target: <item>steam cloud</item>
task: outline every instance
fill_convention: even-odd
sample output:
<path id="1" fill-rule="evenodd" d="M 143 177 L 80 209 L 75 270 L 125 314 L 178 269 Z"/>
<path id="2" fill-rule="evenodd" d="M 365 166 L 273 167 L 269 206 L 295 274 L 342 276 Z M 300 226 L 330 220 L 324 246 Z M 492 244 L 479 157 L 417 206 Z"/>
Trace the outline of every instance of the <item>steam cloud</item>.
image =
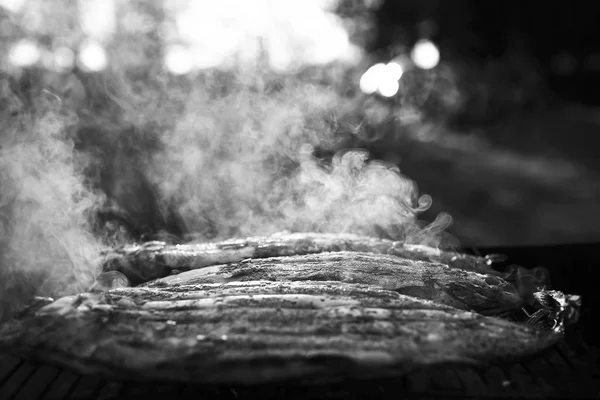
<path id="1" fill-rule="evenodd" d="M 0 317 L 13 311 L 34 295 L 61 295 L 83 290 L 93 281 L 101 244 L 90 234 L 90 211 L 99 205 L 103 196 L 91 192 L 84 184 L 85 180 L 81 173 L 82 160 L 77 159 L 67 133 L 77 122 L 76 115 L 63 107 L 60 100 L 50 93 L 41 93 L 31 107 L 27 107 L 23 98 L 11 90 L 8 79 L 1 77 L 0 84 L 3 127 L 0 140 Z"/>
<path id="2" fill-rule="evenodd" d="M 119 208 L 140 226 L 153 218 L 168 220 L 173 213 L 183 224 L 184 240 L 207 240 L 237 236 L 270 234 L 281 230 L 336 232 L 382 235 L 421 244 L 438 245 L 443 231 L 452 221 L 445 213 L 426 227 L 416 217 L 432 204 L 429 196 L 418 197 L 416 185 L 392 165 L 369 159 L 366 150 L 345 148 L 347 138 L 338 133 L 333 122 L 352 111 L 353 99 L 340 95 L 336 85 L 323 85 L 297 78 L 281 78 L 257 72 L 239 72 L 191 78 L 145 78 L 141 81 L 113 73 L 105 81 L 81 79 L 92 97 L 94 84 L 101 83 L 107 106 L 90 112 L 51 93 L 37 92 L 33 107 L 18 106 L 17 117 L 6 105 L 19 100 L 3 82 L 4 119 L 13 121 L 2 132 L 0 155 L 0 219 L 2 256 L 0 298 L 5 313 L 11 312 L 35 295 L 64 295 L 87 289 L 98 272 L 101 251 L 107 243 L 94 227 L 94 211 L 108 205 Z M 316 157 L 320 152 L 334 157 Z M 149 192 L 138 192 L 143 185 Z"/>
<path id="3" fill-rule="evenodd" d="M 175 204 L 189 232 L 193 232 L 197 239 L 265 234 L 284 230 L 301 231 L 349 232 L 372 235 L 380 234 L 425 244 L 438 245 L 439 233 L 451 223 L 449 215 L 441 215 L 430 227 L 422 228 L 415 217 L 430 207 L 431 197 L 418 198 L 415 184 L 401 174 L 397 167 L 378 161 L 369 161 L 367 151 L 359 149 L 343 150 L 345 140 L 328 121 L 339 119 L 351 100 L 338 95 L 331 87 L 287 80 L 279 83 L 275 91 L 269 85 L 249 86 L 239 81 L 233 90 L 220 97 L 207 98 L 204 87 L 186 97 L 183 111 L 175 118 L 177 122 L 161 137 L 165 149 L 153 155 L 150 164 L 150 177 L 160 189 L 163 204 Z M 313 154 L 316 148 L 336 154 L 331 160 L 318 159 Z"/>

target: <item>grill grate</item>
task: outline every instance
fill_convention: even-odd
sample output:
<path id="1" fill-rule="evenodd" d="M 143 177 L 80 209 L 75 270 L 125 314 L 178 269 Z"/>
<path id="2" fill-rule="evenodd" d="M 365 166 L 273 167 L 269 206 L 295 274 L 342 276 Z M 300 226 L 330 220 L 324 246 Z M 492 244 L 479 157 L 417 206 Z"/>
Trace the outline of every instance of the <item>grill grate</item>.
<path id="1" fill-rule="evenodd" d="M 306 387 L 279 386 L 243 387 L 218 387 L 189 384 L 142 383 L 109 381 L 93 376 L 84 376 L 50 366 L 31 363 L 9 355 L 0 355 L 0 398 L 6 400 L 35 399 L 42 400 L 65 399 L 96 399 L 100 400 L 145 398 L 150 395 L 165 397 L 219 399 L 317 398 L 338 399 L 371 397 L 375 395 L 380 398 L 402 395 L 407 398 L 462 398 L 469 397 L 502 398 L 600 398 L 600 370 L 596 361 L 597 349 L 589 349 L 587 353 L 576 354 L 564 342 L 538 357 L 514 365 L 477 369 L 470 367 L 438 367 L 416 371 L 396 380 L 357 382 L 349 382 L 343 385 Z"/>
<path id="2" fill-rule="evenodd" d="M 567 330 L 567 336 L 562 343 L 534 358 L 512 365 L 501 365 L 483 369 L 468 367 L 439 367 L 416 371 L 394 380 L 359 382 L 348 382 L 342 385 L 306 387 L 281 386 L 239 387 L 218 387 L 187 384 L 145 383 L 108 381 L 95 376 L 84 376 L 52 366 L 33 363 L 7 354 L 0 354 L 0 400 L 11 400 L 96 399 L 100 400 L 148 398 L 147 397 L 210 399 L 273 399 L 278 398 L 303 399 L 312 398 L 319 399 L 400 398 L 430 399 L 451 398 L 462 399 L 471 397 L 486 398 L 521 398 L 525 399 L 544 398 L 600 398 L 600 346 L 595 335 L 594 318 L 589 319 L 591 308 L 586 319 Z M 591 280 L 571 281 L 576 277 L 591 276 L 587 273 L 597 266 L 597 250 L 600 245 L 578 245 L 535 249 L 490 249 L 490 253 L 504 253 L 526 265 L 542 264 L 550 268 L 550 276 L 556 276 L 564 286 L 557 289 L 570 293 L 581 293 L 587 300 L 592 296 Z M 590 303 L 584 300 L 584 306 Z"/>

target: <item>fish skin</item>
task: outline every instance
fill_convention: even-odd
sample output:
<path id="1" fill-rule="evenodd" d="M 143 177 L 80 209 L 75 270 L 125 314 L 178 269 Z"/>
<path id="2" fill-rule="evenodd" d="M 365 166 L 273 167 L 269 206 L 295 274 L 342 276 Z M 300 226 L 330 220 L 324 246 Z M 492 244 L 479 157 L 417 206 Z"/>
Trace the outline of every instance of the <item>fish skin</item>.
<path id="1" fill-rule="evenodd" d="M 534 354 L 557 343 L 563 335 L 533 326 L 485 316 L 363 284 L 307 281 L 296 282 L 246 281 L 222 283 L 120 288 L 94 293 L 87 293 L 30 308 L 19 318 L 0 325 L 0 347 L 16 354 L 59 365 L 78 372 L 99 375 L 109 379 L 177 381 L 211 384 L 254 384 L 291 381 L 295 383 L 395 377 L 417 368 L 449 363 L 478 365 L 514 361 Z"/>
<path id="2" fill-rule="evenodd" d="M 514 286 L 501 278 L 450 267 L 444 264 L 405 259 L 390 255 L 342 251 L 337 252 L 259 259 L 248 259 L 240 262 L 218 265 L 187 271 L 152 281 L 142 285 L 150 287 L 169 286 L 175 284 L 182 285 L 257 280 L 288 281 L 335 281 L 349 283 L 364 283 L 448 305 L 464 310 L 472 310 L 487 315 L 496 315 L 521 309 L 523 301 Z"/>
<path id="3" fill-rule="evenodd" d="M 264 258 L 343 251 L 368 252 L 379 254 L 388 254 L 403 258 L 443 263 L 452 267 L 492 275 L 503 275 L 489 266 L 485 258 L 439 250 L 428 246 L 409 244 L 403 242 L 351 234 L 305 233 L 283 233 L 268 236 L 232 239 L 219 242 L 205 243 L 191 243 L 172 245 L 158 241 L 123 246 L 106 254 L 106 261 L 104 267 L 106 271 L 115 270 L 124 273 L 134 285 L 170 275 L 173 270 L 183 270 L 201 268 L 209 266 L 240 261 L 247 258 Z"/>

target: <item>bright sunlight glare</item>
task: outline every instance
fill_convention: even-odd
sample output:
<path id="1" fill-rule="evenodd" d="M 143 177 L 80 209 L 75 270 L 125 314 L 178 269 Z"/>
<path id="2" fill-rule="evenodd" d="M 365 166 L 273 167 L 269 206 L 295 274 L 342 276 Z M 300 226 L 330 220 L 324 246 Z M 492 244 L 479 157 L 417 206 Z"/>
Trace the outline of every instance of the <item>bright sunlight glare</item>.
<path id="1" fill-rule="evenodd" d="M 378 88 L 380 79 L 382 72 L 385 68 L 385 64 L 381 63 L 378 63 L 369 68 L 362 76 L 359 83 L 359 86 L 362 92 L 366 94 L 371 94 L 376 92 Z"/>
<path id="2" fill-rule="evenodd" d="M 413 61 L 416 66 L 422 69 L 431 69 L 437 66 L 440 60 L 440 53 L 436 45 L 430 41 L 425 39 L 421 39 L 415 44 L 411 53 L 411 57 Z"/>
<path id="3" fill-rule="evenodd" d="M 171 37 L 177 37 L 190 48 L 194 68 L 202 69 L 231 64 L 233 60 L 240 62 L 256 62 L 262 55 L 257 53 L 254 60 L 247 59 L 254 51 L 245 51 L 245 47 L 248 43 L 257 42 L 262 43 L 262 48 L 271 67 L 277 70 L 284 71 L 296 69 L 305 65 L 321 65 L 335 61 L 356 62 L 356 50 L 349 40 L 348 35 L 340 18 L 331 11 L 336 2 L 332 0 L 257 0 L 251 2 L 247 0 L 182 0 L 175 6 L 168 7 L 166 12 L 174 16 L 176 31 Z"/>
<path id="4" fill-rule="evenodd" d="M 175 75 L 183 75 L 189 73 L 193 68 L 193 61 L 190 52 L 186 47 L 179 45 L 174 45 L 167 48 L 165 56 L 165 65 L 168 70 Z"/>
<path id="5" fill-rule="evenodd" d="M 379 63 L 374 65 L 365 72 L 360 79 L 359 86 L 362 92 L 366 94 L 371 94 L 377 91 L 384 97 L 391 97 L 395 95 L 399 89 L 399 80 L 403 73 L 403 69 L 401 65 L 395 62 L 391 62 L 387 64 Z"/>
<path id="6" fill-rule="evenodd" d="M 108 62 L 106 53 L 104 49 L 101 45 L 94 41 L 90 40 L 85 40 L 81 45 L 79 49 L 79 63 L 82 68 L 89 71 L 96 72 L 100 71 L 106 68 Z"/>
<path id="7" fill-rule="evenodd" d="M 378 90 L 381 95 L 385 97 L 391 97 L 395 95 L 399 89 L 399 80 L 403 74 L 403 70 L 400 64 L 394 62 L 390 62 L 382 69 L 379 81 Z"/>
<path id="8" fill-rule="evenodd" d="M 11 12 L 16 13 L 20 11 L 23 6 L 25 2 L 25 0 L 0 0 L 0 7 L 2 7 Z"/>
<path id="9" fill-rule="evenodd" d="M 396 80 L 385 80 L 381 82 L 380 83 L 378 89 L 379 92 L 382 96 L 387 97 L 391 97 L 395 95 L 399 89 L 399 82 Z"/>
<path id="10" fill-rule="evenodd" d="M 80 22 L 83 30 L 88 36 L 100 41 L 104 41 L 113 34 L 116 28 L 116 7 L 115 0 L 79 0 Z"/>
<path id="11" fill-rule="evenodd" d="M 402 76 L 404 71 L 401 65 L 395 62 L 389 62 L 386 66 L 385 72 L 389 77 L 391 79 L 395 80 L 399 80 Z"/>
<path id="12" fill-rule="evenodd" d="M 11 64 L 18 67 L 27 67 L 35 65 L 39 61 L 41 56 L 41 52 L 36 43 L 32 41 L 27 39 L 23 39 L 12 45 L 8 53 L 8 59 Z"/>

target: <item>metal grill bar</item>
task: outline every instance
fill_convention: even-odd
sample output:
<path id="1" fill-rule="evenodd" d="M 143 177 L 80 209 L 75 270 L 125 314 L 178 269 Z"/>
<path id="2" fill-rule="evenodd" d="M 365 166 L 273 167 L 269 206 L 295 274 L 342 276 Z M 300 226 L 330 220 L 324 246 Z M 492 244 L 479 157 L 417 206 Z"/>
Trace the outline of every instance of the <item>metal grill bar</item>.
<path id="1" fill-rule="evenodd" d="M 58 376 L 60 373 L 59 369 L 51 366 L 43 365 L 38 367 L 25 383 L 20 391 L 15 396 L 12 400 L 36 400 L 40 399 L 46 390 Z"/>
<path id="2" fill-rule="evenodd" d="M 407 376 L 407 386 L 401 381 L 392 382 L 364 383 L 364 387 L 377 392 L 388 393 L 391 389 L 396 393 L 402 392 L 405 397 L 439 396 L 454 397 L 468 396 L 497 397 L 512 397 L 519 396 L 524 398 L 541 397 L 558 398 L 567 396 L 571 398 L 588 397 L 600 394 L 600 384 L 588 370 L 588 374 L 576 373 L 557 353 L 552 355 L 553 361 L 551 366 L 547 361 L 538 360 L 522 364 L 516 364 L 505 370 L 495 366 L 483 372 L 484 379 L 472 368 L 446 368 L 418 371 Z M 245 388 L 212 388 L 195 385 L 151 384 L 131 384 L 101 380 L 95 377 L 79 376 L 67 371 L 59 371 L 47 366 L 36 367 L 28 363 L 22 363 L 0 388 L 1 398 L 9 400 L 22 399 L 72 399 L 93 398 L 97 399 L 138 398 L 160 395 L 166 398 L 175 396 L 186 398 L 234 398 L 239 399 L 264 397 L 275 388 L 259 388 L 252 390 Z M 285 392 L 286 397 L 298 398 L 299 393 L 308 389 L 279 388 Z M 342 393 L 334 394 L 331 398 L 344 398 Z M 52 379 L 52 372 L 57 375 Z M 556 365 L 558 359 L 562 364 Z"/>
<path id="3" fill-rule="evenodd" d="M 7 355 L 0 355 L 0 387 L 4 386 L 6 382 L 19 367 L 23 362 L 21 359 Z"/>
<path id="4" fill-rule="evenodd" d="M 66 399 L 71 398 L 69 397 L 72 393 L 72 389 L 77 382 L 81 376 L 71 372 L 67 371 L 62 371 L 51 384 L 48 389 L 44 394 L 41 399 L 43 400 Z M 30 384 L 38 384 L 34 382 L 30 382 Z"/>
<path id="5" fill-rule="evenodd" d="M 587 398 L 600 395 L 600 375 L 597 366 L 586 364 L 582 358 L 572 358 L 557 348 L 540 357 L 505 368 L 495 366 L 481 371 L 468 367 L 447 367 L 416 371 L 401 379 L 389 381 L 354 383 L 335 388 L 327 387 L 311 388 L 273 387 L 244 388 L 208 387 L 191 384 L 148 384 L 108 381 L 96 377 L 79 375 L 45 365 L 39 366 L 28 362 L 12 360 L 12 364 L 2 364 L 3 380 L 0 390 L 0 398 L 9 400 L 32 399 L 75 399 L 92 398 L 102 400 L 145 398 L 149 396 L 188 398 L 229 398 L 239 400 L 258 398 L 302 398 L 303 393 L 310 397 L 318 393 L 322 394 L 321 398 L 360 398 L 375 395 L 401 394 L 405 398 L 444 397 L 462 398 L 469 396 L 504 398 L 512 397 L 533 398 L 545 397 L 550 398 Z"/>
<path id="6" fill-rule="evenodd" d="M 18 369 L 13 372 L 8 380 L 4 383 L 0 389 L 0 399 L 11 399 L 19 392 L 31 375 L 35 372 L 36 366 L 30 363 L 25 362 L 20 364 Z"/>
<path id="7" fill-rule="evenodd" d="M 395 380 L 356 383 L 352 382 L 340 386 L 305 388 L 280 386 L 262 387 L 208 387 L 192 384 L 153 383 L 145 384 L 126 382 L 106 381 L 97 377 L 83 376 L 47 365 L 37 365 L 6 354 L 0 354 L 0 400 L 15 400 L 35 399 L 40 400 L 94 398 L 100 400 L 130 399 L 151 397 L 203 399 L 220 398 L 234 399 L 303 398 L 338 399 L 353 398 L 449 398 L 462 399 L 466 397 L 497 398 L 600 398 L 600 368 L 598 364 L 598 345 L 590 346 L 576 332 L 568 336 L 566 341 L 536 358 L 512 365 L 482 369 L 466 367 L 439 368 L 417 371 Z"/>

